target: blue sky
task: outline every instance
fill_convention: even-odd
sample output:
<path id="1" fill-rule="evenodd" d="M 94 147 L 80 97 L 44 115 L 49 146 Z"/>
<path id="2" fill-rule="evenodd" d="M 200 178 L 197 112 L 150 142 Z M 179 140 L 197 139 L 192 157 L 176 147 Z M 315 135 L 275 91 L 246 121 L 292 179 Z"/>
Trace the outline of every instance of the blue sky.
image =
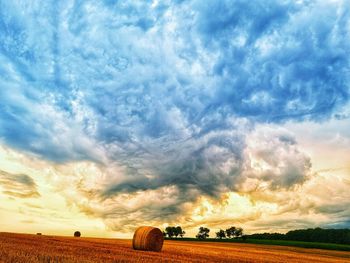
<path id="1" fill-rule="evenodd" d="M 282 206 L 295 207 L 295 213 L 315 214 L 314 221 L 324 224 L 349 224 L 350 211 L 346 207 L 348 201 L 342 186 L 348 184 L 350 170 L 345 155 L 349 154 L 349 101 L 350 3 L 344 0 L 256 1 L 115 1 L 18 1 L 0 1 L 0 142 L 5 152 L 13 152 L 31 160 L 25 167 L 15 169 L 15 164 L 0 163 L 1 174 L 0 181 L 5 197 L 14 185 L 23 184 L 24 192 L 37 193 L 31 197 L 40 203 L 40 191 L 34 187 L 54 187 L 70 207 L 75 206 L 78 213 L 102 220 L 107 229 L 118 231 L 125 226 L 148 223 L 159 224 L 178 222 L 194 227 L 200 224 L 216 225 L 217 220 L 206 216 L 200 207 L 207 202 L 212 208 L 227 202 L 229 207 L 245 200 L 249 216 L 220 210 L 227 224 L 231 217 L 238 222 L 251 222 L 251 229 L 257 229 L 263 220 L 261 213 L 276 216 L 266 223 L 268 229 L 283 216 Z M 302 194 L 311 182 L 327 185 L 318 181 L 324 175 L 316 169 L 330 151 L 334 147 L 346 146 L 341 156 L 334 155 L 338 162 L 321 169 L 333 171 L 325 176 L 341 180 L 335 192 L 342 196 L 341 207 L 314 201 L 306 207 L 276 197 L 281 194 Z M 77 174 L 75 166 L 95 167 L 91 175 Z M 73 180 L 69 194 L 57 186 L 65 183 Z M 126 201 L 139 196 L 144 199 L 125 206 Z M 254 202 L 266 203 L 269 208 L 254 207 Z M 63 168 L 65 175 L 52 179 L 52 173 L 60 174 Z M 329 211 L 338 211 L 339 217 L 331 217 Z M 194 217 L 194 213 L 201 214 L 202 218 Z M 300 226 L 292 223 L 289 228 Z M 269 192 L 269 198 L 261 194 Z"/>

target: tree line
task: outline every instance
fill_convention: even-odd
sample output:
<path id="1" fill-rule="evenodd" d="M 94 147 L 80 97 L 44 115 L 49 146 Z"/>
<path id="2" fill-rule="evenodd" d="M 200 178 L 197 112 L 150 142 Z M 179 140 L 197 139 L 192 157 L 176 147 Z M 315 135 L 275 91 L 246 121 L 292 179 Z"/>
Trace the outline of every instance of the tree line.
<path id="1" fill-rule="evenodd" d="M 278 233 L 274 233 L 252 234 L 247 236 L 247 238 L 255 239 L 276 240 L 304 241 L 309 242 L 335 243 L 340 244 L 350 244 L 350 229 L 334 229 L 311 228 L 305 229 L 292 230 L 284 234 Z"/>
<path id="2" fill-rule="evenodd" d="M 225 230 L 221 229 L 217 232 L 214 234 L 216 234 L 216 238 L 220 239 L 227 238 L 236 238 L 243 237 L 243 229 L 240 227 L 235 227 L 233 226 Z M 173 238 L 183 237 L 185 233 L 181 226 L 167 226 L 163 232 L 164 237 Z M 197 239 L 203 239 L 201 240 L 208 238 L 210 235 L 210 229 L 206 227 L 200 227 L 197 235 L 196 236 Z"/>
<path id="3" fill-rule="evenodd" d="M 241 227 L 232 226 L 224 230 L 225 229 L 221 229 L 215 233 L 215 238 L 220 239 L 228 239 L 241 238 L 242 240 L 251 239 L 278 240 L 300 241 L 311 242 L 331 243 L 342 244 L 350 244 L 350 229 L 329 229 L 315 228 L 292 230 L 285 234 L 279 233 L 267 233 L 244 235 L 243 230 Z M 168 226 L 163 233 L 164 237 L 173 238 L 184 237 L 185 233 L 181 226 Z M 198 232 L 196 236 L 197 239 L 202 240 L 209 238 L 210 234 L 210 229 L 206 227 L 199 227 Z"/>

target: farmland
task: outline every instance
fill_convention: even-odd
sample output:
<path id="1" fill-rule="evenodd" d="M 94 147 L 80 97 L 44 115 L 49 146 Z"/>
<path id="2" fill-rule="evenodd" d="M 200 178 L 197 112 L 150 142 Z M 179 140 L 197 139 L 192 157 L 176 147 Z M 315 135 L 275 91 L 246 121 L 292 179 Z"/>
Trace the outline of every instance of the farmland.
<path id="1" fill-rule="evenodd" d="M 323 249 L 331 250 L 346 251 L 350 251 L 350 245 L 342 244 L 329 243 L 311 242 L 296 241 L 280 240 L 274 240 L 252 239 L 248 239 L 243 241 L 242 239 L 224 239 L 208 238 L 205 240 L 201 240 L 194 238 L 185 238 L 177 239 L 175 238 L 171 239 L 167 238 L 167 240 L 189 241 L 198 242 L 204 242 L 237 243 L 255 244 L 268 245 L 288 246 L 293 247 L 310 248 Z"/>
<path id="2" fill-rule="evenodd" d="M 253 244 L 232 243 L 180 241 L 166 240 L 162 252 L 153 252 L 135 251 L 131 249 L 131 240 L 116 239 L 82 238 L 50 236 L 42 236 L 22 234 L 0 233 L 0 262 L 26 262 L 30 263 L 37 262 L 84 262 L 88 263 L 95 262 L 234 262 L 327 262 L 350 262 L 350 252 L 300 248 L 294 247 Z"/>

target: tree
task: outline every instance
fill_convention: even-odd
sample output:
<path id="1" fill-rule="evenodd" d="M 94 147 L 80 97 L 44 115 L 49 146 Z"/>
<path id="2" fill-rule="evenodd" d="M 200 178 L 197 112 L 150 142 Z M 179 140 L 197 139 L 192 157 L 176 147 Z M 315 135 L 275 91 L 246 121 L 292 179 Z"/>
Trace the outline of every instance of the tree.
<path id="1" fill-rule="evenodd" d="M 236 227 L 233 226 L 227 229 L 226 230 L 226 236 L 229 238 L 234 238 L 236 230 Z"/>
<path id="2" fill-rule="evenodd" d="M 181 226 L 175 226 L 177 227 L 172 226 L 168 226 L 163 233 L 164 236 L 168 236 L 170 238 L 176 237 L 177 238 L 178 236 L 183 237 L 185 233 L 186 232 L 182 230 Z"/>
<path id="3" fill-rule="evenodd" d="M 229 238 L 237 238 L 242 236 L 243 234 L 243 229 L 241 227 L 237 227 L 231 226 L 230 228 L 226 229 L 226 236 Z"/>
<path id="4" fill-rule="evenodd" d="M 186 232 L 182 230 L 181 234 L 180 232 L 180 237 L 183 238 L 183 236 L 184 236 Z"/>
<path id="5" fill-rule="evenodd" d="M 253 239 L 281 240 L 303 241 L 308 242 L 320 242 L 329 243 L 346 244 L 350 244 L 350 229 L 327 229 L 317 228 L 311 229 L 298 229 L 290 231 L 285 234 L 277 233 L 268 233 L 252 234 L 246 237 Z"/>
<path id="6" fill-rule="evenodd" d="M 166 236 L 167 234 L 169 238 L 171 238 L 176 234 L 174 232 L 175 228 L 170 226 L 168 226 L 168 228 L 167 226 L 165 230 Z"/>
<path id="7" fill-rule="evenodd" d="M 210 229 L 209 229 L 205 227 L 200 227 L 199 230 L 198 235 L 197 233 L 196 238 L 201 239 L 207 239 L 205 238 L 209 237 L 209 235 Z"/>
<path id="8" fill-rule="evenodd" d="M 222 239 L 222 238 L 226 238 L 226 235 L 224 230 L 221 229 L 217 232 L 216 233 L 217 238 Z"/>
<path id="9" fill-rule="evenodd" d="M 243 229 L 239 227 L 240 228 L 236 228 L 236 231 L 235 229 L 234 235 L 236 238 L 241 237 L 242 237 L 243 233 Z"/>
<path id="10" fill-rule="evenodd" d="M 176 226 L 174 230 L 176 230 L 174 232 L 176 233 L 174 233 L 177 238 L 182 232 L 182 230 L 181 226 L 177 226 L 177 228 Z"/>
<path id="11" fill-rule="evenodd" d="M 186 232 L 182 230 L 181 226 L 177 226 L 176 229 L 175 236 L 178 237 L 178 236 L 183 237 L 185 233 Z"/>

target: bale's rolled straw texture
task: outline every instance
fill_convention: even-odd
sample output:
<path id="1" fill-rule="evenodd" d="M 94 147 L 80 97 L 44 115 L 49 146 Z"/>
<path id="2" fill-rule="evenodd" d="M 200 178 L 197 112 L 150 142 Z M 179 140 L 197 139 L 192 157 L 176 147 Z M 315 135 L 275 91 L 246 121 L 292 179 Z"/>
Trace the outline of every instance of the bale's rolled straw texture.
<path id="1" fill-rule="evenodd" d="M 154 251 L 158 252 L 161 251 L 163 244 L 164 239 L 163 234 L 160 229 L 153 227 L 147 226 L 143 226 L 136 229 L 136 230 L 133 237 L 133 249 L 138 250 Z"/>

